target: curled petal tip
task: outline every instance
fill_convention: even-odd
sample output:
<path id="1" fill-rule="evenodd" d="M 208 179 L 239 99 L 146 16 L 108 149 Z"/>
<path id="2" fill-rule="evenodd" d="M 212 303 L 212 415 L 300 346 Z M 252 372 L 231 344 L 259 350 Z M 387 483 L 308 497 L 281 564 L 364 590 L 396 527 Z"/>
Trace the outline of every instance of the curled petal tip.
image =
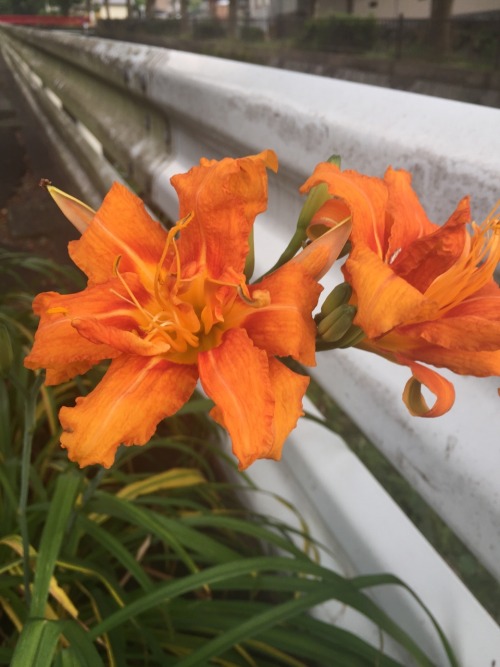
<path id="1" fill-rule="evenodd" d="M 278 170 L 278 158 L 275 152 L 271 149 L 267 149 L 263 151 L 258 155 L 264 162 L 266 167 L 270 169 L 276 173 Z"/>
<path id="2" fill-rule="evenodd" d="M 412 376 L 408 381 L 403 392 L 403 400 L 411 415 L 428 418 L 441 416 L 450 410 L 453 405 L 455 398 L 455 391 L 452 383 L 447 380 L 433 370 L 416 363 L 407 361 L 397 355 L 399 362 L 409 366 L 412 372 Z M 421 391 L 422 383 L 437 397 L 434 404 L 430 409 Z"/>

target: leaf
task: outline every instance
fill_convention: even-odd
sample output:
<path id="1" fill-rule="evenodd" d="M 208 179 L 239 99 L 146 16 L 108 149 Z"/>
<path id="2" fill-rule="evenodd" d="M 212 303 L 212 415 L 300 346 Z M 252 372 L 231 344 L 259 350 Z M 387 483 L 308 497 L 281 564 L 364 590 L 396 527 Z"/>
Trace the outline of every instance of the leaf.
<path id="1" fill-rule="evenodd" d="M 50 665 L 55 651 L 60 633 L 60 629 L 58 623 L 44 619 L 32 619 L 26 623 L 20 636 L 18 641 L 10 667 L 23 667 L 43 665 Z"/>
<path id="2" fill-rule="evenodd" d="M 30 615 L 38 618 L 43 616 L 55 563 L 58 558 L 67 526 L 67 522 L 75 501 L 81 480 L 80 475 L 72 471 L 58 477 L 55 489 L 42 535 L 37 561 L 33 588 L 32 603 Z"/>
<path id="3" fill-rule="evenodd" d="M 98 652 L 86 631 L 74 621 L 66 621 L 61 623 L 61 631 L 64 636 L 69 642 L 69 647 L 61 651 L 61 667 L 104 667 L 104 664 Z"/>
<path id="4" fill-rule="evenodd" d="M 116 497 L 131 500 L 143 495 L 155 493 L 156 491 L 169 489 L 180 488 L 206 483 L 206 479 L 197 469 L 181 468 L 173 468 L 156 475 L 151 475 L 137 482 L 129 484 L 116 493 Z"/>

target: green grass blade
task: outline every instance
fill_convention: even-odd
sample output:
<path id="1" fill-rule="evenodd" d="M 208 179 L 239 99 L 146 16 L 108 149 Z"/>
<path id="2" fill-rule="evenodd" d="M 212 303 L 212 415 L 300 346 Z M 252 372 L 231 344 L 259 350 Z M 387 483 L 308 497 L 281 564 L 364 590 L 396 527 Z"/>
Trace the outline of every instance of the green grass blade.
<path id="1" fill-rule="evenodd" d="M 294 655 L 302 660 L 316 660 L 322 665 L 341 667 L 373 666 L 382 667 L 401 667 L 400 663 L 382 654 L 380 649 L 374 647 L 350 632 L 324 622 L 305 614 L 301 614 L 289 620 L 283 627 L 273 627 L 260 633 L 258 643 L 262 652 L 272 654 L 274 649 Z M 180 600 L 170 610 L 175 620 L 176 629 L 188 632 L 195 627 L 208 637 L 228 630 L 236 625 L 270 608 L 273 603 L 252 601 L 247 599 L 240 601 L 212 600 L 203 601 Z M 249 640 L 247 645 L 251 646 L 254 640 Z"/>
<path id="2" fill-rule="evenodd" d="M 44 619 L 31 619 L 24 627 L 19 638 L 10 667 L 24 667 L 42 665 L 51 665 L 53 656 L 56 649 L 58 640 L 60 633 L 60 628 L 58 623 Z"/>
<path id="3" fill-rule="evenodd" d="M 100 546 L 105 548 L 110 556 L 114 557 L 136 580 L 140 584 L 143 589 L 147 591 L 153 588 L 152 582 L 137 561 L 116 537 L 112 533 L 101 527 L 95 522 L 83 515 L 77 517 L 77 527 L 81 529 L 87 535 L 95 540 Z"/>
<path id="4" fill-rule="evenodd" d="M 142 527 L 145 531 L 149 531 L 168 544 L 191 571 L 195 571 L 198 569 L 187 549 L 219 561 L 228 561 L 240 557 L 238 553 L 210 537 L 188 527 L 180 520 L 167 518 L 158 513 L 140 506 L 133 502 L 124 500 L 102 492 L 97 495 L 95 500 L 90 503 L 89 508 L 92 512 L 110 515 Z"/>
<path id="5" fill-rule="evenodd" d="M 315 591 L 273 607 L 243 622 L 207 643 L 188 657 L 179 662 L 179 667 L 195 667 L 214 657 L 219 656 L 234 645 L 245 641 L 264 631 L 329 599 L 335 595 L 334 586 L 322 585 Z"/>
<path id="6" fill-rule="evenodd" d="M 69 642 L 70 646 L 62 651 L 62 667 L 104 667 L 104 664 L 100 656 L 88 634 L 79 624 L 73 621 L 67 621 L 62 624 L 62 633 Z"/>
<path id="7" fill-rule="evenodd" d="M 193 516 L 188 516 L 183 518 L 183 523 L 187 525 L 199 528 L 215 528 L 227 530 L 232 532 L 245 534 L 256 538 L 268 544 L 272 544 L 276 547 L 292 554 L 297 558 L 304 560 L 309 560 L 306 554 L 290 540 L 275 532 L 258 525 L 248 520 L 207 513 Z"/>
<path id="8" fill-rule="evenodd" d="M 31 612 L 31 617 L 43 617 L 49 590 L 50 580 L 53 574 L 55 563 L 59 556 L 69 516 L 73 507 L 81 480 L 81 476 L 75 471 L 70 471 L 58 477 L 55 489 L 42 535 L 38 555 L 33 588 Z"/>
<path id="9" fill-rule="evenodd" d="M 413 597 L 430 620 L 436 631 L 440 639 L 448 659 L 452 667 L 460 667 L 457 659 L 446 636 L 433 615 L 428 608 L 412 589 L 404 582 L 396 576 L 387 574 L 362 576 L 352 580 L 353 584 L 361 589 L 383 585 L 394 585 L 402 587 Z"/>
<path id="10" fill-rule="evenodd" d="M 275 571 L 288 573 L 295 572 L 302 575 L 296 578 L 297 590 L 300 590 L 301 582 L 307 582 L 306 574 L 318 577 L 319 592 L 314 591 L 306 594 L 308 600 L 328 589 L 328 595 L 325 599 L 336 599 L 359 611 L 394 638 L 415 657 L 419 666 L 433 667 L 433 664 L 414 641 L 371 600 L 348 581 L 337 574 L 310 562 L 278 557 L 257 557 L 215 566 L 206 570 L 160 586 L 154 591 L 131 603 L 127 607 L 116 612 L 93 628 L 90 633 L 94 637 L 112 628 L 157 605 L 206 585 L 210 585 L 244 575 L 255 575 L 259 572 Z"/>

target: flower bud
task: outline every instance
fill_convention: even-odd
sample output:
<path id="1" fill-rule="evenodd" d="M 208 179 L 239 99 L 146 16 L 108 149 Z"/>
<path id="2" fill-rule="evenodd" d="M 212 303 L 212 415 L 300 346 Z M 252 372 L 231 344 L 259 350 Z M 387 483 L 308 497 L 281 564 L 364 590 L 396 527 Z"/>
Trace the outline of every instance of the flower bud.
<path id="1" fill-rule="evenodd" d="M 51 185 L 50 181 L 43 178 L 39 185 L 45 187 L 63 214 L 74 226 L 80 233 L 84 232 L 95 215 L 95 211 L 89 206 L 72 196 Z"/>
<path id="2" fill-rule="evenodd" d="M 343 304 L 331 312 L 318 323 L 318 333 L 322 340 L 329 343 L 336 342 L 344 336 L 350 328 L 357 311 L 357 307 Z"/>
<path id="3" fill-rule="evenodd" d="M 360 327 L 356 325 L 352 325 L 345 334 L 345 335 L 336 341 L 335 347 L 342 349 L 355 346 L 359 343 L 364 339 L 366 335 L 364 331 Z"/>
<path id="4" fill-rule="evenodd" d="M 327 297 L 321 307 L 321 317 L 324 317 L 337 308 L 342 305 L 348 303 L 349 300 L 352 294 L 352 289 L 348 282 L 338 284 Z"/>

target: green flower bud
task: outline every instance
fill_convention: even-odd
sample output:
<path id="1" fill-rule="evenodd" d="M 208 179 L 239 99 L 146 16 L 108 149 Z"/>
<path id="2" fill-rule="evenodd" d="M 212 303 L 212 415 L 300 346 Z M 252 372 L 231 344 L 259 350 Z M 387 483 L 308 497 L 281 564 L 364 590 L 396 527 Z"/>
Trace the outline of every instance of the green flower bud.
<path id="1" fill-rule="evenodd" d="M 344 282 L 336 286 L 324 301 L 321 307 L 321 316 L 324 317 L 340 306 L 346 304 L 349 300 L 352 294 L 352 288 L 348 283 Z"/>
<path id="2" fill-rule="evenodd" d="M 336 341 L 336 347 L 342 349 L 355 346 L 362 341 L 365 337 L 365 333 L 360 327 L 356 325 L 352 325 L 349 329 L 345 334 L 345 335 Z"/>
<path id="3" fill-rule="evenodd" d="M 351 326 L 357 311 L 357 307 L 344 304 L 340 306 L 331 312 L 318 323 L 318 333 L 322 340 L 326 342 L 335 342 L 344 336 Z"/>

